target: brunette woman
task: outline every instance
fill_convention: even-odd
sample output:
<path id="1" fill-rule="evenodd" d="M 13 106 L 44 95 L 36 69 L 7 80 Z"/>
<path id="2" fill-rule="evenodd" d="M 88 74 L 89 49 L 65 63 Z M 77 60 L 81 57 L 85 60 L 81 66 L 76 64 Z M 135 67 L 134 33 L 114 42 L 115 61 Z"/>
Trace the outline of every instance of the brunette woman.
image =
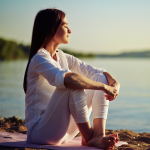
<path id="1" fill-rule="evenodd" d="M 86 64 L 73 56 L 65 53 L 58 49 L 59 44 L 67 44 L 69 41 L 69 34 L 72 32 L 69 28 L 65 13 L 60 10 L 54 9 L 46 9 L 40 11 L 36 16 L 33 29 L 29 59 L 25 73 L 24 80 L 24 90 L 26 94 L 25 103 L 26 101 L 25 120 L 25 124 L 27 128 L 27 141 L 40 144 L 50 144 L 57 145 L 68 142 L 71 140 L 80 132 L 82 136 L 82 145 L 91 146 L 108 149 L 109 148 L 113 148 L 118 139 L 116 134 L 105 136 L 105 127 L 108 110 L 108 103 L 117 97 L 119 90 L 119 83 L 108 73 L 104 69 L 96 68 Z M 89 120 L 91 110 L 93 110 L 93 130 L 91 127 Z"/>

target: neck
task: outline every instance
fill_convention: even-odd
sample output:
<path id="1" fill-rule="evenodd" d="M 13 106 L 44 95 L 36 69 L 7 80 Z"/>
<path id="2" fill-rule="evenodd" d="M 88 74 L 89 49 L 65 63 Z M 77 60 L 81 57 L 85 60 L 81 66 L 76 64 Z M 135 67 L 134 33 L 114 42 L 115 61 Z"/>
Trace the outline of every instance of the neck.
<path id="1" fill-rule="evenodd" d="M 46 49 L 50 54 L 52 57 L 52 59 L 55 55 L 57 49 L 59 45 L 58 43 L 54 43 L 53 41 L 50 41 L 46 47 Z"/>

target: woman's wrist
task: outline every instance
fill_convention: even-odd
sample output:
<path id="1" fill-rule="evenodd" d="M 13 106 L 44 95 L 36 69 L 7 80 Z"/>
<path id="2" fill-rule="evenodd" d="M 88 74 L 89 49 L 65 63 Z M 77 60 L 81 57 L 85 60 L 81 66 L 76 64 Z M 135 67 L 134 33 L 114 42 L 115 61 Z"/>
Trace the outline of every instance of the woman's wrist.
<path id="1" fill-rule="evenodd" d="M 103 90 L 105 92 L 107 88 L 107 85 L 105 84 L 103 84 L 102 88 L 102 92 Z"/>

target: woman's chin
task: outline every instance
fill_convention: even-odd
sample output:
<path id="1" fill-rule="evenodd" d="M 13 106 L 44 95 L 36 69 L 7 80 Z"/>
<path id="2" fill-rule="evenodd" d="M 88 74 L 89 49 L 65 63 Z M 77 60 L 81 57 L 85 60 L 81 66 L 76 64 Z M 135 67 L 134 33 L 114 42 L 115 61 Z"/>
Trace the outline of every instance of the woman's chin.
<path id="1" fill-rule="evenodd" d="M 68 44 L 69 43 L 69 39 L 68 41 L 65 41 L 61 44 Z"/>

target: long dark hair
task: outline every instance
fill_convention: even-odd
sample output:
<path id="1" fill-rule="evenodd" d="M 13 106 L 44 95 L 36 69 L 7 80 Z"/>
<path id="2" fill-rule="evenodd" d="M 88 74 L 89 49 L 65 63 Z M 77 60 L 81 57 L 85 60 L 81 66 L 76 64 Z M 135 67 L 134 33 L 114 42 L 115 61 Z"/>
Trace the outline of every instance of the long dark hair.
<path id="1" fill-rule="evenodd" d="M 32 36 L 31 45 L 30 51 L 29 58 L 25 72 L 24 77 L 24 79 L 23 86 L 25 94 L 27 90 L 26 84 L 27 86 L 27 75 L 29 64 L 32 58 L 37 52 L 40 48 L 45 47 L 46 47 L 49 42 L 55 34 L 58 28 L 65 16 L 65 13 L 60 10 L 56 9 L 47 9 L 39 11 L 37 15 L 36 16 L 34 23 Z"/>

